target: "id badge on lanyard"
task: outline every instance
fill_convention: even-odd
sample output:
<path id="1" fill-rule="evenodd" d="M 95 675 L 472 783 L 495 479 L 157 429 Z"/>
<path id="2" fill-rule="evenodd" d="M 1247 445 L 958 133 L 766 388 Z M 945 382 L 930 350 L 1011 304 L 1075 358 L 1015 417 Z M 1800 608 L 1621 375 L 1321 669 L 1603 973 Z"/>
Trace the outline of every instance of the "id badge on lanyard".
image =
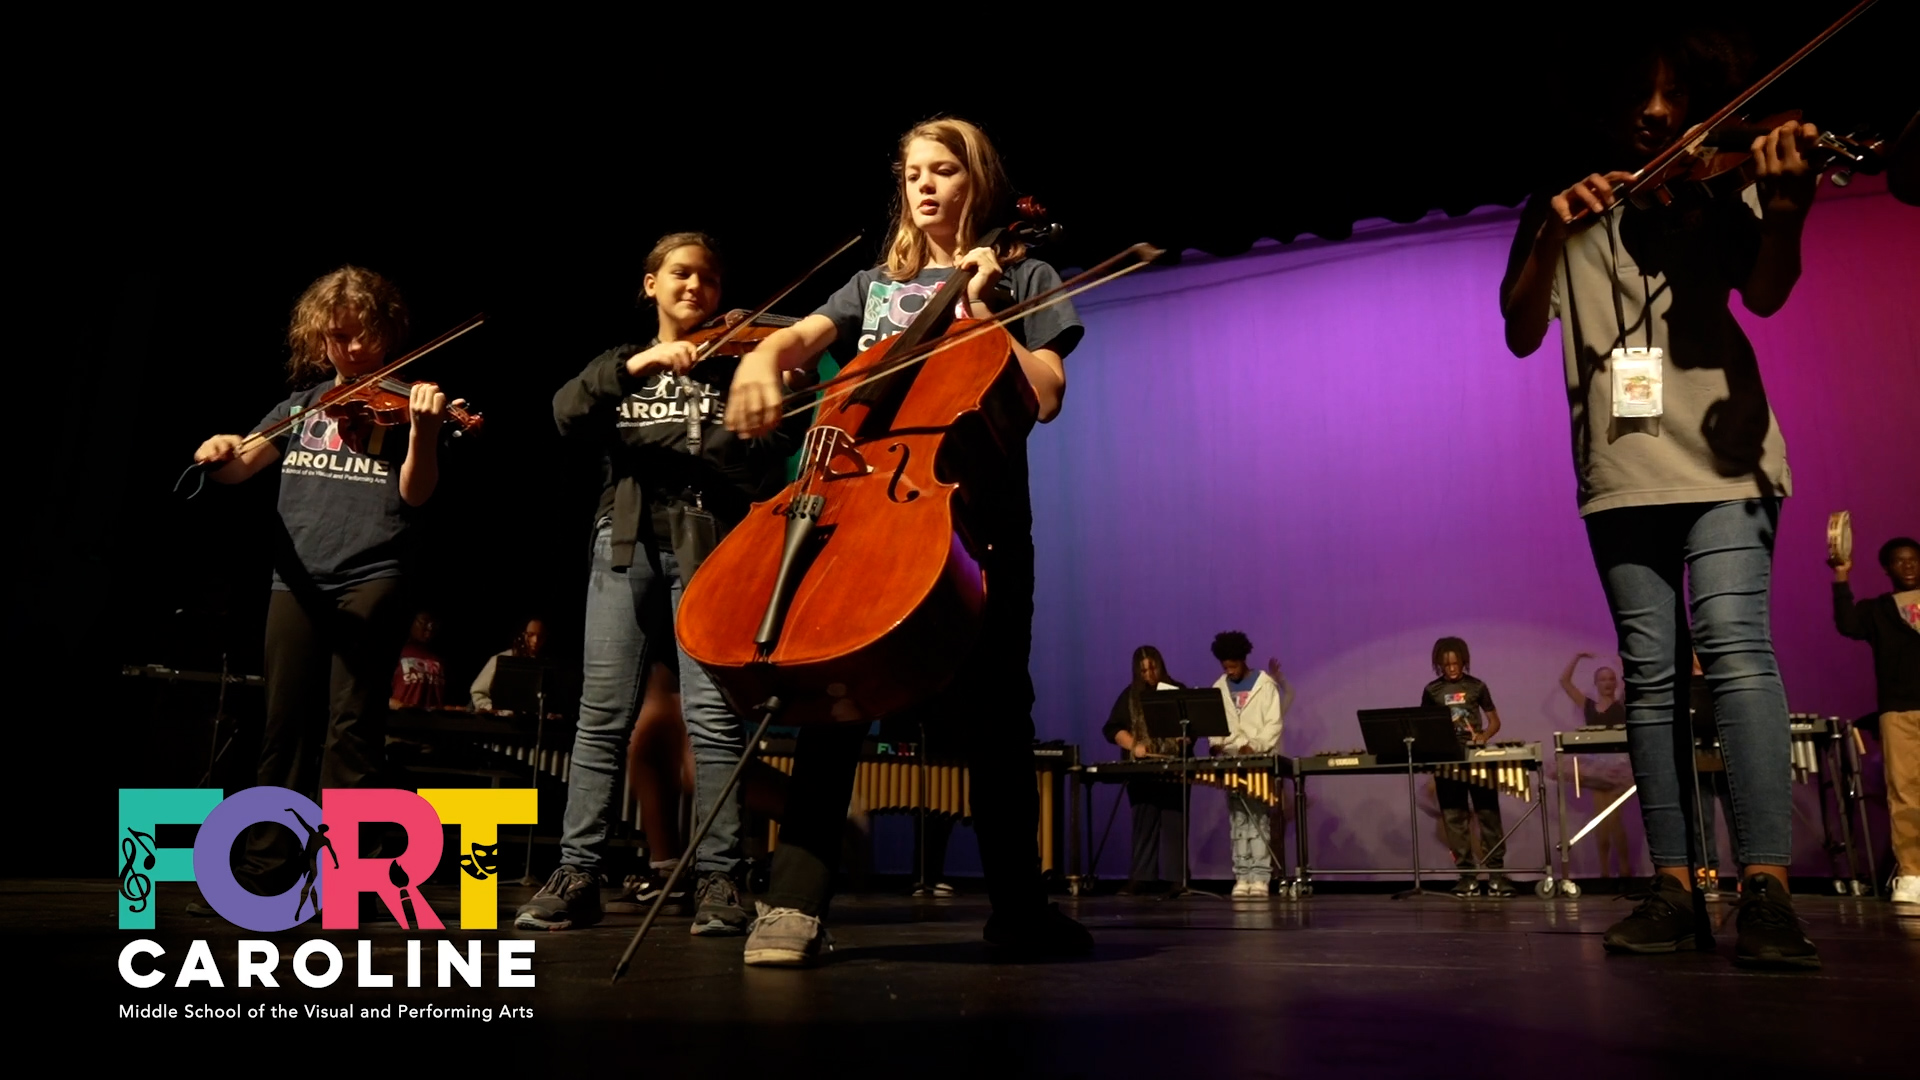
<path id="1" fill-rule="evenodd" d="M 1612 416 L 1622 418 L 1658 417 L 1663 414 L 1663 385 L 1664 349 L 1657 347 L 1642 348 L 1616 348 L 1612 350 L 1610 366 L 1612 389 Z"/>

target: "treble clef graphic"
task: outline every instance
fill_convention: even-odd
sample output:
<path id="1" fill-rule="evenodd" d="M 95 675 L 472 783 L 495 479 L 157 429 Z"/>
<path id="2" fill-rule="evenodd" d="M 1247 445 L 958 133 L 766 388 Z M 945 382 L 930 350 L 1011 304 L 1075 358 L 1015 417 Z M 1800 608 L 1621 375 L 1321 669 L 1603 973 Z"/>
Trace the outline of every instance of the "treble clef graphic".
<path id="1" fill-rule="evenodd" d="M 122 897 L 133 902 L 128 909 L 136 914 L 145 910 L 153 891 L 153 883 L 148 875 L 135 869 L 135 861 L 144 849 L 145 856 L 141 863 L 142 869 L 152 871 L 156 865 L 156 857 L 153 850 L 154 838 L 149 834 L 128 828 L 129 836 L 122 839 L 122 849 L 125 861 L 119 876 L 119 892 Z"/>

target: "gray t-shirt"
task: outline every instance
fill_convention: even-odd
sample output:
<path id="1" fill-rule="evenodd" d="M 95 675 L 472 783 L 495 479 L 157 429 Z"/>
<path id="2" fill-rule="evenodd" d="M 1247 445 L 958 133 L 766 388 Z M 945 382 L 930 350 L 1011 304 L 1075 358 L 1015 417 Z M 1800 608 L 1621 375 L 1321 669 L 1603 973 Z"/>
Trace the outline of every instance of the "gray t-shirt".
<path id="1" fill-rule="evenodd" d="M 1620 507 L 1726 501 L 1792 493 L 1783 435 L 1768 403 L 1751 344 L 1729 310 L 1730 293 L 1750 276 L 1759 248 L 1758 199 L 1750 187 L 1744 197 L 1645 210 L 1624 204 L 1569 239 L 1555 279 L 1550 311 L 1561 323 L 1579 507 L 1583 515 Z M 1664 349 L 1664 416 L 1645 418 L 1613 418 L 1610 361 L 1614 347 Z"/>

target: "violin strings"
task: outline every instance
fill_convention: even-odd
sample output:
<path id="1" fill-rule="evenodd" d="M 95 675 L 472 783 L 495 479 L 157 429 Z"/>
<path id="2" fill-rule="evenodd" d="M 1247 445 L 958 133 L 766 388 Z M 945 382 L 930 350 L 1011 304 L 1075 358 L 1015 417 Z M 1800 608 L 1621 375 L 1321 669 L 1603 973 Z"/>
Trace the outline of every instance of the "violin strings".
<path id="1" fill-rule="evenodd" d="M 932 348 L 847 384 L 841 384 L 833 380 L 805 393 L 819 395 L 817 400 L 810 400 L 782 414 L 783 420 L 844 397 L 860 387 L 925 361 L 941 352 L 964 343 L 977 336 L 1022 320 L 1083 293 L 1104 285 L 1150 265 L 1159 252 L 1145 245 L 1136 245 L 1106 262 L 1111 263 L 1131 254 L 1140 260 L 1098 279 L 1075 286 L 1070 282 L 1051 292 L 1035 299 L 1033 305 L 1022 310 L 1018 307 L 951 337 L 939 339 Z M 1097 272 L 1097 268 L 1074 279 L 1080 281 Z"/>

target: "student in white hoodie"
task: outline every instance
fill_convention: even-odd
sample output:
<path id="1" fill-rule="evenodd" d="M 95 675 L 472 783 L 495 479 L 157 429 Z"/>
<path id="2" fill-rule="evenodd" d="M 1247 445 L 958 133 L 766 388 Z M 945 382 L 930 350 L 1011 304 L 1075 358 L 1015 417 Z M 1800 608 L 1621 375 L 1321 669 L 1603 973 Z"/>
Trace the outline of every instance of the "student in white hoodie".
<path id="1" fill-rule="evenodd" d="M 1283 715 L 1295 696 L 1274 660 L 1266 672 L 1251 670 L 1245 661 L 1253 649 L 1247 635 L 1238 630 L 1217 634 L 1211 647 L 1224 672 L 1214 685 L 1223 694 L 1230 734 L 1213 745 L 1214 756 L 1271 754 L 1280 751 Z M 1232 896 L 1268 898 L 1271 875 L 1271 820 L 1268 805 L 1235 791 L 1229 794 L 1232 847 L 1236 882 Z"/>

